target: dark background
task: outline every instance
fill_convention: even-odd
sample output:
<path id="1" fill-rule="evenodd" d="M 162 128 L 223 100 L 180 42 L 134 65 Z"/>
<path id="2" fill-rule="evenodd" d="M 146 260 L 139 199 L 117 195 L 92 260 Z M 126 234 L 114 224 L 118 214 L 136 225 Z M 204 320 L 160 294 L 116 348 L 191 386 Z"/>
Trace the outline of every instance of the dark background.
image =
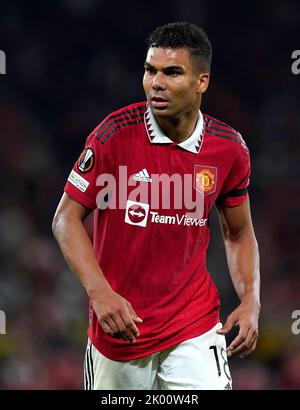
<path id="1" fill-rule="evenodd" d="M 51 2 L 34 1 L 0 2 L 0 47 L 7 55 L 7 75 L 0 75 L 0 164 L 1 174 L 0 205 L 0 309 L 7 313 L 7 335 L 0 335 L 0 389 L 82 389 L 82 363 L 86 340 L 87 314 L 87 300 L 79 282 L 66 267 L 51 233 L 51 221 L 69 172 L 89 133 L 108 113 L 130 103 L 144 99 L 142 86 L 143 64 L 146 55 L 145 38 L 157 25 L 173 21 L 187 20 L 203 27 L 212 41 L 214 51 L 211 82 L 201 110 L 226 122 L 242 133 L 250 149 L 252 160 L 252 179 L 250 190 L 253 218 L 261 254 L 262 292 L 262 308 L 259 343 L 255 354 L 243 360 L 234 357 L 230 361 L 235 389 L 265 389 L 300 388 L 300 335 L 291 333 L 292 311 L 300 309 L 299 186 L 300 117 L 299 108 L 300 75 L 294 75 L 291 70 L 293 50 L 300 49 L 299 21 L 300 5 L 298 1 L 258 1 L 230 2 L 166 0 L 161 2 L 80 0 L 60 0 Z M 215 215 L 208 264 L 221 295 L 223 320 L 237 303 L 228 272 L 220 233 Z"/>

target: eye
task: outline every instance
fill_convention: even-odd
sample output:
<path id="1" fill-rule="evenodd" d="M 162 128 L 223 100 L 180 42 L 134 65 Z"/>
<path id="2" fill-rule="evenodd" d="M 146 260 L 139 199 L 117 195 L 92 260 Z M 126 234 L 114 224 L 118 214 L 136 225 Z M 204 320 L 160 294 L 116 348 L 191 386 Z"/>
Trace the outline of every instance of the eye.
<path id="1" fill-rule="evenodd" d="M 155 69 L 152 67 L 147 66 L 146 68 L 145 66 L 145 72 L 146 72 L 150 75 L 155 75 L 156 73 Z"/>
<path id="2" fill-rule="evenodd" d="M 166 75 L 173 77 L 176 77 L 182 74 L 183 73 L 179 70 L 174 68 L 171 68 L 166 70 Z"/>

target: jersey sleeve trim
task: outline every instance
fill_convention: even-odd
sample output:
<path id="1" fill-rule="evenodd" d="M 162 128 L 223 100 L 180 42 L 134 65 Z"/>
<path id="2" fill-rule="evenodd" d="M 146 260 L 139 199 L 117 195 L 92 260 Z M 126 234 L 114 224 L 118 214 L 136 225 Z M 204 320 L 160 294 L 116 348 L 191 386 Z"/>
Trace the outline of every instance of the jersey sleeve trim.
<path id="1" fill-rule="evenodd" d="M 95 209 L 95 205 L 94 201 L 90 200 L 87 196 L 78 191 L 77 193 L 77 190 L 75 194 L 74 190 L 69 186 L 71 185 L 67 185 L 66 187 L 65 185 L 64 192 L 66 193 L 74 200 L 85 207 L 91 209 Z"/>
<path id="2" fill-rule="evenodd" d="M 243 196 L 247 194 L 247 188 L 243 188 L 245 189 L 235 189 L 227 193 L 223 196 L 223 198 L 232 197 L 238 197 Z"/>
<path id="3" fill-rule="evenodd" d="M 240 205 L 247 200 L 248 196 L 248 192 L 246 191 L 247 192 L 243 195 L 234 197 L 228 197 L 224 198 L 224 197 L 219 201 L 217 201 L 217 205 L 220 205 L 224 207 L 231 207 L 229 208 L 235 207 Z"/>

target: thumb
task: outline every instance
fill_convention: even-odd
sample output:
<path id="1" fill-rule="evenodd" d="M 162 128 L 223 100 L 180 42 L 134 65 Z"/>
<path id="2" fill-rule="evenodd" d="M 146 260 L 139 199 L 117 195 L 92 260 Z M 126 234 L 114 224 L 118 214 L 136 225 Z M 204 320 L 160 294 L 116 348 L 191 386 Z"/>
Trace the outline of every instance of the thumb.
<path id="1" fill-rule="evenodd" d="M 136 313 L 134 309 L 131 306 L 131 315 L 134 322 L 138 323 L 142 323 L 143 321 Z"/>
<path id="2" fill-rule="evenodd" d="M 223 335 L 229 333 L 231 329 L 232 329 L 234 325 L 234 321 L 229 317 L 228 317 L 223 327 L 216 331 L 216 333 Z"/>
<path id="3" fill-rule="evenodd" d="M 131 304 L 128 301 L 128 310 L 131 317 L 133 321 L 138 323 L 142 323 L 143 321 L 136 313 Z"/>

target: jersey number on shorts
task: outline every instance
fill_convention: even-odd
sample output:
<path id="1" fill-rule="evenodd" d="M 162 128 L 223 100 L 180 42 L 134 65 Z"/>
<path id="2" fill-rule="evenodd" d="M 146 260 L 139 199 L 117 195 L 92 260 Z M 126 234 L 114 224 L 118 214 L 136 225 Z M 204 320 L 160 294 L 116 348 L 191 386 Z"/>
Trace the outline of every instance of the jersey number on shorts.
<path id="1" fill-rule="evenodd" d="M 223 359 L 223 370 L 227 378 L 231 381 L 231 377 L 229 375 L 229 367 L 228 365 L 226 353 L 224 348 L 222 347 L 220 351 L 221 358 Z M 216 345 L 213 345 L 208 348 L 211 349 L 212 349 L 214 353 L 219 378 L 221 375 L 221 369 L 217 347 Z"/>

